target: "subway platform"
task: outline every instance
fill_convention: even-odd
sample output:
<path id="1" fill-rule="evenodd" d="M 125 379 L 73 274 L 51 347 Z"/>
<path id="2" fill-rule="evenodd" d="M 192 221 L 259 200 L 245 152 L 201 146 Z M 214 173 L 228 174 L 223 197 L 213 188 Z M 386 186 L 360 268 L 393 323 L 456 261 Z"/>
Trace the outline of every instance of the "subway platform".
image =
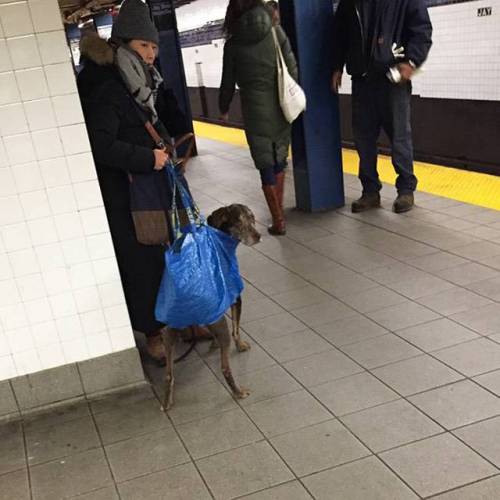
<path id="1" fill-rule="evenodd" d="M 288 500 L 405 500 L 434 498 L 441 500 L 498 500 L 500 496 L 500 212 L 427 193 L 417 193 L 415 209 L 404 216 L 390 212 L 395 187 L 384 184 L 382 209 L 354 216 L 348 206 L 360 193 L 357 177 L 345 174 L 346 207 L 329 213 L 309 214 L 294 211 L 293 181 L 289 175 L 286 198 L 288 229 L 287 237 L 270 237 L 265 230 L 268 214 L 247 148 L 199 138 L 200 156 L 191 161 L 187 178 L 203 214 L 235 201 L 253 208 L 264 240 L 253 248 L 239 247 L 240 267 L 246 281 L 242 321 L 243 337 L 253 345 L 249 353 L 232 352 L 231 363 L 238 382 L 251 390 L 251 397 L 236 403 L 221 380 L 218 353 L 209 353 L 208 343 L 200 343 L 187 360 L 176 365 L 175 407 L 166 415 L 160 411 L 163 371 L 144 362 L 151 386 L 97 400 L 83 402 L 18 423 L 4 424 L 0 429 L 0 500 L 77 498 L 83 500 L 203 500 L 207 499 Z"/>

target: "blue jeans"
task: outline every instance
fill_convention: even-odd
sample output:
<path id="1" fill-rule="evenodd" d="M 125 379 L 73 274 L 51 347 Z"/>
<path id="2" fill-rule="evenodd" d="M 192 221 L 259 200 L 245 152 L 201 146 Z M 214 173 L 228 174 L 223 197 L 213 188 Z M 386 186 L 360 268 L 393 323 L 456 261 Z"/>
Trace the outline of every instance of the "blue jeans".
<path id="1" fill-rule="evenodd" d="M 392 83 L 383 75 L 377 77 L 367 78 L 353 78 L 352 87 L 352 108 L 353 130 L 355 145 L 360 158 L 359 171 L 359 177 L 363 187 L 363 193 L 379 192 L 382 186 L 377 171 L 377 142 L 381 129 L 385 131 L 391 143 L 392 149 L 392 161 L 394 168 L 398 175 L 396 185 L 399 194 L 412 193 L 416 190 L 417 180 L 413 171 L 413 149 L 410 119 L 411 82 L 396 85 Z"/>

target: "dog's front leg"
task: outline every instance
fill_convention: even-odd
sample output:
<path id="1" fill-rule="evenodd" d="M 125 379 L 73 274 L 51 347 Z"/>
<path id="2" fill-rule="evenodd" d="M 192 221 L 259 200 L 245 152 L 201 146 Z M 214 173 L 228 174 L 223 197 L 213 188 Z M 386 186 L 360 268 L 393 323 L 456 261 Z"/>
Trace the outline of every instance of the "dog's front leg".
<path id="1" fill-rule="evenodd" d="M 165 373 L 165 394 L 162 408 L 162 411 L 167 411 L 172 407 L 173 403 L 174 372 L 174 360 L 175 344 L 177 339 L 178 333 L 176 330 L 168 327 L 164 327 L 161 333 L 165 351 L 166 362 Z"/>
<path id="2" fill-rule="evenodd" d="M 245 341 L 241 340 L 240 333 L 240 323 L 242 307 L 242 300 L 239 296 L 237 300 L 231 307 L 232 331 L 232 335 L 233 339 L 238 351 L 241 352 L 248 351 L 251 347 L 249 343 Z"/>
<path id="3" fill-rule="evenodd" d="M 229 330 L 225 317 L 208 327 L 213 334 L 217 338 L 221 351 L 221 368 L 226 381 L 231 389 L 234 397 L 238 399 L 243 399 L 250 395 L 249 389 L 239 388 L 234 380 L 230 367 L 229 360 L 229 353 L 231 341 L 231 338 Z"/>

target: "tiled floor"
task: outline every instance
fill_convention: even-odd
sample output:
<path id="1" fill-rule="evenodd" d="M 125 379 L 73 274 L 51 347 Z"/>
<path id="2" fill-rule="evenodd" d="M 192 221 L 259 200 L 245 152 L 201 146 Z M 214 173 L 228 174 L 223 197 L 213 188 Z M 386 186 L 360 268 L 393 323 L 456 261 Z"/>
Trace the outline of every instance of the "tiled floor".
<path id="1" fill-rule="evenodd" d="M 79 498 L 83 500 L 148 499 L 184 500 L 244 498 L 248 500 L 399 500 L 429 498 L 444 500 L 499 500 L 500 492 L 500 213 L 425 194 L 417 194 L 417 208 L 405 216 L 390 212 L 394 187 L 384 186 L 384 209 L 353 216 L 347 207 L 330 213 L 307 214 L 288 209 L 289 236 L 275 239 L 266 235 L 257 247 L 240 249 L 240 268 L 247 282 L 242 317 L 244 336 L 253 344 L 250 353 L 232 353 L 232 367 L 239 383 L 251 389 L 251 397 L 235 403 L 220 378 L 218 353 L 210 353 L 205 342 L 176 368 L 176 405 L 167 416 L 160 412 L 156 395 L 161 389 L 163 371 L 145 364 L 153 384 L 151 388 L 76 405 L 49 416 L 0 428 L 0 500 Z M 268 219 L 257 176 L 246 150 L 200 139 L 201 156 L 192 161 L 189 182 L 204 213 L 233 201 L 250 205 L 262 225 Z M 347 203 L 360 194 L 357 178 L 346 176 Z M 293 183 L 290 178 L 286 205 L 293 206 Z"/>

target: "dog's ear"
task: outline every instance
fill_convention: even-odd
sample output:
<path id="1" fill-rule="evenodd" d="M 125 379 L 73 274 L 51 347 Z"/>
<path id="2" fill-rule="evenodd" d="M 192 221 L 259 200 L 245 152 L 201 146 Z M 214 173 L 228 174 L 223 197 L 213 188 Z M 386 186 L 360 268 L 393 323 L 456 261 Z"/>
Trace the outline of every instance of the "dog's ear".
<path id="1" fill-rule="evenodd" d="M 212 213 L 207 219 L 207 223 L 211 226 L 215 228 L 220 229 L 224 224 L 228 222 L 229 216 L 228 211 L 226 207 L 221 207 Z"/>

